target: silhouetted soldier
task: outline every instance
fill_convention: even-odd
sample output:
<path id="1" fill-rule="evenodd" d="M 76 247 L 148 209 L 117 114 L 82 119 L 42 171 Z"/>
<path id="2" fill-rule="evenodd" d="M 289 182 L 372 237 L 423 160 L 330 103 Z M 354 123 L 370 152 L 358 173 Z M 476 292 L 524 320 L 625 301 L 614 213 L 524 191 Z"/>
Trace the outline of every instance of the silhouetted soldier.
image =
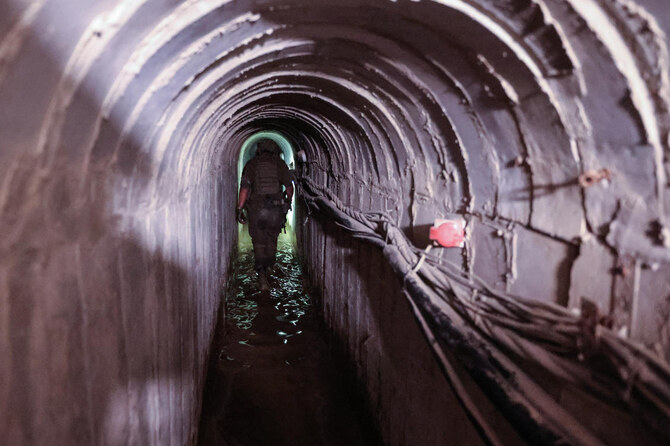
<path id="1" fill-rule="evenodd" d="M 270 269 L 275 263 L 277 240 L 279 234 L 284 225 L 287 212 L 289 208 L 293 194 L 293 188 L 291 175 L 287 165 L 280 157 L 280 148 L 272 139 L 263 139 L 258 144 L 256 155 L 245 165 L 242 175 L 237 210 L 237 221 L 243 224 L 247 221 L 243 211 L 246 207 L 249 223 L 249 232 L 253 243 L 255 267 L 258 274 L 260 288 L 266 291 L 269 287 L 267 277 Z"/>

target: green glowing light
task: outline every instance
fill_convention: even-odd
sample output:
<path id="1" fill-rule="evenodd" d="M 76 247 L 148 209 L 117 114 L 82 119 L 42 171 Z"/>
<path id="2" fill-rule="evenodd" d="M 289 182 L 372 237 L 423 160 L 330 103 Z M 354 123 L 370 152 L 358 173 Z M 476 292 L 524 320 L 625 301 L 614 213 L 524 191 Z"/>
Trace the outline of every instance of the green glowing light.
<path id="1" fill-rule="evenodd" d="M 244 165 L 256 154 L 257 144 L 261 139 L 270 139 L 276 142 L 280 148 L 282 157 L 291 170 L 295 168 L 294 154 L 294 150 L 289 140 L 280 133 L 272 131 L 262 131 L 254 134 L 245 140 L 241 147 L 238 162 L 238 191 L 239 191 L 241 176 Z M 279 238 L 279 243 L 289 243 L 295 247 L 295 216 L 294 212 L 296 203 L 296 194 L 294 194 L 291 208 L 287 215 L 286 233 L 282 232 Z M 252 244 L 247 225 L 238 224 L 238 248 L 240 252 L 252 249 Z"/>

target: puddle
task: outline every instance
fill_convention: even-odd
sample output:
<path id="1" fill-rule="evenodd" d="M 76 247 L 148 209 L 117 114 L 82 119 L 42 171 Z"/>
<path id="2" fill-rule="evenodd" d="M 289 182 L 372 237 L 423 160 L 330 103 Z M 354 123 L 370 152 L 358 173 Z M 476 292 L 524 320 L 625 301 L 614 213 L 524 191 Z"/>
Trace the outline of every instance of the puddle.
<path id="1" fill-rule="evenodd" d="M 204 394 L 203 416 L 201 421 L 199 445 L 227 444 L 243 446 L 266 445 L 378 445 L 373 429 L 362 421 L 369 419 L 358 403 L 361 399 L 343 380 L 343 375 L 333 361 L 321 332 L 314 305 L 305 285 L 302 268 L 290 244 L 280 239 L 277 262 L 270 279 L 270 291 L 260 292 L 253 269 L 253 252 L 243 249 L 233 266 L 232 278 L 226 293 L 226 317 L 218 330 Z"/>
<path id="2" fill-rule="evenodd" d="M 298 328 L 300 321 L 311 308 L 311 300 L 304 287 L 302 269 L 289 243 L 281 243 L 277 255 L 277 262 L 269 279 L 270 285 L 269 296 L 272 306 L 276 311 L 275 318 L 277 322 L 290 324 L 291 327 L 277 330 L 277 334 L 285 338 L 291 337 L 302 332 Z M 257 276 L 253 268 L 253 252 L 246 250 L 239 255 L 233 266 L 235 278 L 229 289 L 226 303 L 227 317 L 238 329 L 253 331 L 254 323 L 259 314 L 259 298 L 268 298 L 268 292 L 263 293 L 258 290 Z"/>

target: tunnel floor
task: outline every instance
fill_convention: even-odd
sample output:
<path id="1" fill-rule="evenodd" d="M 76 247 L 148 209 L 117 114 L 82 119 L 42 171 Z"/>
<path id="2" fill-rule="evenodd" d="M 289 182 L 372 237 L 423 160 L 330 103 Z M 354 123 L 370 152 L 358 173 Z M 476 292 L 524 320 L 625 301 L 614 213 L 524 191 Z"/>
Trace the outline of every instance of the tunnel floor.
<path id="1" fill-rule="evenodd" d="M 280 238 L 275 271 L 270 279 L 270 292 L 259 292 L 253 269 L 253 253 L 243 249 L 233 265 L 232 277 L 225 295 L 226 317 L 218 323 L 205 390 L 199 440 L 200 445 L 252 446 L 257 445 L 380 445 L 359 396 L 347 382 L 343 369 L 329 348 L 315 308 L 307 292 L 301 268 L 290 243 Z"/>

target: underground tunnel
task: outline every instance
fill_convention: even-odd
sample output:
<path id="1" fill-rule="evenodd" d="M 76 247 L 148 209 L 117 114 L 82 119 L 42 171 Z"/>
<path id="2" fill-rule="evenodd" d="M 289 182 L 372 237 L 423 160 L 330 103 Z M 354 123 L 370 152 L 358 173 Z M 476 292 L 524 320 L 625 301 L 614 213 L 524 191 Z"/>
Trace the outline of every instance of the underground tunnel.
<path id="1" fill-rule="evenodd" d="M 296 191 L 292 220 L 296 249 L 329 343 L 343 358 L 384 445 L 669 444 L 670 429 L 670 241 L 670 136 L 667 35 L 670 31 L 670 6 L 663 0 L 281 0 L 33 0 L 3 0 L 0 9 L 0 444 L 196 445 L 216 324 L 226 310 L 221 293 L 231 281 L 240 238 L 235 217 L 242 147 L 256 135 L 276 135 L 292 157 Z M 454 221 L 464 235 L 450 248 L 428 238 L 439 220 Z"/>

